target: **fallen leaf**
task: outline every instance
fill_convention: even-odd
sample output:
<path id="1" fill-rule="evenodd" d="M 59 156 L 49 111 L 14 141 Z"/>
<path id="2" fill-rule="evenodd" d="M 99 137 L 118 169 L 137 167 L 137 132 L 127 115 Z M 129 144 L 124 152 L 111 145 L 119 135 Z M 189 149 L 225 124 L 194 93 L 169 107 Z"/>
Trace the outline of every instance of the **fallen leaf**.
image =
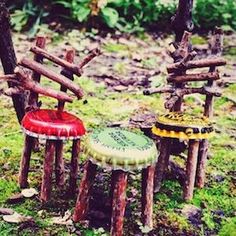
<path id="1" fill-rule="evenodd" d="M 73 223 L 72 219 L 71 218 L 71 213 L 68 209 L 68 211 L 66 211 L 64 216 L 63 217 L 59 216 L 60 217 L 54 217 L 51 219 L 53 224 L 66 225 L 72 225 Z"/>
<path id="2" fill-rule="evenodd" d="M 29 217 L 23 216 L 20 214 L 16 212 L 14 214 L 10 215 L 5 215 L 3 216 L 3 220 L 9 223 L 18 223 L 30 221 L 32 220 L 32 217 Z"/>
<path id="3" fill-rule="evenodd" d="M 0 214 L 3 215 L 10 215 L 14 214 L 14 210 L 9 208 L 0 208 Z"/>
<path id="4" fill-rule="evenodd" d="M 12 204 L 14 204 L 19 203 L 23 201 L 24 197 L 22 193 L 17 193 L 13 195 L 7 199 L 7 203 Z"/>
<path id="5" fill-rule="evenodd" d="M 119 92 L 123 91 L 127 89 L 127 87 L 122 85 L 117 85 L 119 86 L 115 86 L 112 88 L 116 91 L 120 91 Z"/>
<path id="6" fill-rule="evenodd" d="M 37 190 L 33 188 L 28 188 L 30 189 L 23 189 L 21 192 L 22 195 L 26 198 L 30 198 L 36 195 L 38 195 L 38 191 Z"/>

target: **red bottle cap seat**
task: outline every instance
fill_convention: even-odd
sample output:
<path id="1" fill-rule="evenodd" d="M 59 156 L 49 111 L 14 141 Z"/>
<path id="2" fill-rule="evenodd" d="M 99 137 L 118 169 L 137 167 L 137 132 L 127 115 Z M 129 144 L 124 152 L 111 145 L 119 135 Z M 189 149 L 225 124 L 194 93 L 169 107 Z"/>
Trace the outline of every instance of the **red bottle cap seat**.
<path id="1" fill-rule="evenodd" d="M 47 109 L 41 109 L 39 110 L 31 111 L 26 114 L 23 119 L 21 124 L 24 131 L 27 134 L 34 137 L 50 139 L 76 139 L 84 135 L 86 131 L 84 127 L 83 123 L 80 119 L 73 115 L 64 111 L 51 110 Z"/>

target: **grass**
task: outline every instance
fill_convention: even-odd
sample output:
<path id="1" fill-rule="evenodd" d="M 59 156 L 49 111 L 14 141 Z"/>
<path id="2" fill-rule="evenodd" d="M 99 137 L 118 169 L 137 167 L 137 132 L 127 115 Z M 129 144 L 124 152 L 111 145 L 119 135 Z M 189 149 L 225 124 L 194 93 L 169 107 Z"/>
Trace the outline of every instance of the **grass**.
<path id="1" fill-rule="evenodd" d="M 224 98 L 218 98 L 215 102 L 215 121 L 220 133 L 211 139 L 210 157 L 207 169 L 207 180 L 205 188 L 195 190 L 193 199 L 190 203 L 202 209 L 202 222 L 200 228 L 193 225 L 183 216 L 179 213 L 186 203 L 183 203 L 181 185 L 176 181 L 165 180 L 159 194 L 155 194 L 154 201 L 154 235 L 207 235 L 211 232 L 220 236 L 234 236 L 236 231 L 236 219 L 235 215 L 236 203 L 235 177 L 236 163 L 236 139 L 233 133 L 235 129 L 235 108 L 231 102 Z M 73 230 L 65 226 L 51 224 L 51 218 L 57 213 L 68 209 L 72 211 L 75 204 L 75 199 L 67 200 L 63 198 L 65 190 L 59 191 L 53 188 L 53 200 L 46 206 L 42 206 L 37 198 L 27 199 L 24 202 L 12 205 L 5 203 L 11 195 L 20 191 L 17 185 L 17 178 L 23 143 L 23 137 L 14 112 L 10 99 L 1 96 L 0 103 L 1 110 L 0 119 L 0 203 L 2 207 L 9 207 L 22 214 L 33 217 L 37 226 L 34 235 L 76 235 Z M 103 83 L 96 83 L 90 79 L 83 77 L 78 80 L 80 85 L 84 88 L 87 94 L 84 99 L 67 105 L 67 109 L 84 120 L 88 130 L 114 122 L 121 121 L 128 121 L 132 114 L 148 110 L 158 112 L 163 111 L 163 97 L 158 95 L 144 96 L 140 93 L 124 93 L 109 92 Z M 144 229 L 140 228 L 140 173 L 130 176 L 129 183 L 128 196 L 132 195 L 132 189 L 138 190 L 137 196 L 132 203 L 128 203 L 128 209 L 131 209 L 131 215 L 125 219 L 125 235 L 132 235 L 136 232 Z M 31 166 L 33 170 L 29 177 L 31 186 L 39 189 L 40 183 L 43 152 L 33 154 Z M 32 235 L 29 228 L 21 229 L 19 225 L 9 224 L 0 219 L 0 235 Z M 78 224 L 76 228 L 83 235 L 109 235 L 102 229 L 94 229 Z M 113 52 L 128 51 L 127 46 L 120 44 L 109 44 L 104 46 L 107 51 Z M 42 97 L 43 107 L 54 107 L 55 100 Z M 231 85 L 225 89 L 224 94 L 231 95 L 235 93 L 236 85 Z M 65 147 L 65 159 L 69 162 L 71 145 L 69 142 Z M 188 99 L 187 103 L 191 105 L 194 112 L 199 112 L 203 109 L 195 106 L 194 100 Z M 123 64 L 117 64 L 116 70 L 123 73 L 124 69 Z M 146 66 L 153 67 L 156 61 L 144 61 Z M 215 179 L 218 174 L 224 179 L 219 182 Z M 217 216 L 216 211 L 223 211 L 223 216 Z M 81 163 L 85 160 L 86 156 L 82 154 Z M 193 39 L 199 43 L 203 39 Z M 39 214 L 43 210 L 45 214 Z M 44 84 L 49 83 L 43 80 Z"/>

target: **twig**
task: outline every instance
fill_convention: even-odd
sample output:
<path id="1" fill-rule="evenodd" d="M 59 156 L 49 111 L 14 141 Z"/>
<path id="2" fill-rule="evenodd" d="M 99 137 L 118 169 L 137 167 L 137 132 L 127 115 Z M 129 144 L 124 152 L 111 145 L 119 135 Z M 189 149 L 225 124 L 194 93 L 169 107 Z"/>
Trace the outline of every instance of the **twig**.
<path id="1" fill-rule="evenodd" d="M 59 100 L 70 102 L 74 101 L 73 100 L 72 98 L 65 93 L 64 92 L 56 91 L 50 88 L 45 88 L 40 85 L 40 84 L 33 81 L 26 72 L 22 71 L 24 70 L 16 66 L 15 72 L 21 82 L 21 86 L 28 90 L 30 90 L 36 93 L 39 93 L 44 95 L 47 96 L 55 98 Z"/>
<path id="2" fill-rule="evenodd" d="M 173 93 L 175 90 L 175 88 L 171 87 L 160 87 L 162 88 L 147 89 L 143 91 L 143 94 L 146 95 L 150 95 L 158 93 Z"/>
<path id="3" fill-rule="evenodd" d="M 72 71 L 74 71 L 72 72 L 78 76 L 81 76 L 81 72 L 80 67 L 74 64 L 70 63 L 65 60 L 51 54 L 47 52 L 47 51 L 36 46 L 32 46 L 30 50 L 31 51 L 36 54 L 39 55 L 40 55 L 53 62 L 59 65 Z"/>
<path id="4" fill-rule="evenodd" d="M 167 79 L 168 82 L 184 82 L 197 81 L 214 80 L 218 80 L 220 79 L 219 74 L 218 72 L 210 72 L 206 73 L 194 74 L 183 75 L 179 75 L 171 74 Z"/>
<path id="5" fill-rule="evenodd" d="M 169 99 L 165 102 L 165 108 L 167 109 L 171 109 L 174 105 L 177 100 L 181 97 L 185 95 L 187 95 L 197 93 L 206 95 L 221 96 L 221 92 L 219 88 L 218 87 L 214 87 L 205 86 L 198 88 L 186 88 L 186 87 L 182 89 L 175 89 L 174 93 L 172 94 L 171 95 Z"/>
<path id="6" fill-rule="evenodd" d="M 26 58 L 24 58 L 18 63 L 21 65 L 26 67 L 43 75 L 50 79 L 63 85 L 74 93 L 78 98 L 82 98 L 83 94 L 83 90 L 79 86 L 75 84 L 67 78 L 50 70 L 46 68 L 42 65 L 41 64 L 34 61 L 32 61 Z"/>
<path id="7" fill-rule="evenodd" d="M 101 52 L 99 48 L 96 48 L 94 49 L 80 62 L 78 67 L 81 69 L 87 64 L 94 58 L 97 56 L 98 56 L 102 53 Z"/>
<path id="8" fill-rule="evenodd" d="M 40 55 L 57 64 L 71 71 L 78 76 L 81 76 L 82 72 L 81 69 L 95 57 L 101 54 L 100 50 L 97 48 L 93 50 L 81 61 L 79 65 L 74 64 L 66 61 L 67 60 L 62 59 L 47 52 L 47 51 L 36 46 L 32 46 L 30 50 L 34 53 L 38 55 Z"/>
<path id="9" fill-rule="evenodd" d="M 222 58 L 213 58 L 211 59 L 204 59 L 192 61 L 185 63 L 184 68 L 185 69 L 201 68 L 205 67 L 216 66 L 221 66 L 226 65 L 226 60 Z M 173 73 L 177 71 L 182 68 L 183 68 L 183 64 L 181 62 L 177 62 L 177 63 L 172 64 L 168 66 L 167 65 L 167 69 L 168 73 Z"/>

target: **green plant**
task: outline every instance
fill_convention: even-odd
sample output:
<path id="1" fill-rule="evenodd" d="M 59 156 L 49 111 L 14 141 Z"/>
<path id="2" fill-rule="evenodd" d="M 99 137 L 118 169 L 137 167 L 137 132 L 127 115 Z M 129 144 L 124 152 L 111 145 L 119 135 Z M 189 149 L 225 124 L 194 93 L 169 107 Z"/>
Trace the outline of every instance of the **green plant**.
<path id="1" fill-rule="evenodd" d="M 196 5 L 194 11 L 194 20 L 195 26 L 200 27 L 204 29 L 208 29 L 208 30 L 213 28 L 216 26 L 224 26 L 224 27 L 228 26 L 227 28 L 232 27 L 230 28 L 236 29 L 236 4 L 235 0 L 226 0 L 228 1 L 222 0 L 197 0 Z"/>
<path id="2" fill-rule="evenodd" d="M 48 15 L 48 12 L 45 12 L 43 8 L 39 5 L 34 3 L 33 0 L 27 0 L 24 4 L 22 8 L 23 9 L 16 9 L 11 15 L 11 21 L 13 28 L 17 31 L 21 31 L 23 28 L 27 26 L 27 25 L 31 20 L 31 28 L 30 26 L 29 36 L 33 36 L 36 34 L 37 30 L 38 27 L 42 19 Z"/>
<path id="3" fill-rule="evenodd" d="M 118 12 L 113 8 L 112 8 L 106 5 L 111 2 L 115 2 L 115 0 L 102 1 L 96 0 L 72 0 L 68 1 L 62 0 L 57 0 L 53 2 L 55 3 L 53 4 L 58 4 L 70 10 L 71 15 L 73 20 L 76 20 L 80 22 L 85 22 L 87 21 L 89 17 L 96 16 L 100 17 L 106 25 L 112 28 L 114 28 L 118 22 L 119 16 Z"/>
<path id="4" fill-rule="evenodd" d="M 236 217 L 229 219 L 224 222 L 223 221 L 223 225 L 221 229 L 220 230 L 218 235 L 221 236 L 236 236 Z"/>

